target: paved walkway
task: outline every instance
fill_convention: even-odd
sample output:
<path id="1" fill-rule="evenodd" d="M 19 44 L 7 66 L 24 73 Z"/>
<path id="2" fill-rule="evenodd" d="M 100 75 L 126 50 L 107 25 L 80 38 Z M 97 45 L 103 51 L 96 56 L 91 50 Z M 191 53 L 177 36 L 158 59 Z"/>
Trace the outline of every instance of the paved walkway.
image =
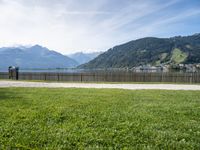
<path id="1" fill-rule="evenodd" d="M 55 83 L 39 82 L 13 81 L 0 81 L 0 88 L 3 87 L 36 87 L 55 88 L 94 88 L 101 89 L 99 88 L 117 89 L 125 89 L 134 90 L 151 89 L 170 90 L 200 90 L 200 85 L 190 85 L 172 84 L 105 84 L 87 83 Z"/>

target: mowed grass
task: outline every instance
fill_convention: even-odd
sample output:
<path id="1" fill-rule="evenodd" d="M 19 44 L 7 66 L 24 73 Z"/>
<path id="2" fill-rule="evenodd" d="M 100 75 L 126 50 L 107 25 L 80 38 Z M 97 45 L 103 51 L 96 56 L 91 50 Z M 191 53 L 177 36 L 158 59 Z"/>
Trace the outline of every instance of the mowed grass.
<path id="1" fill-rule="evenodd" d="M 143 90 L 133 91 L 129 90 L 99 89 L 57 89 L 35 88 L 0 88 L 0 149 L 16 148 L 23 149 L 200 149 L 200 91 L 175 91 L 153 90 Z"/>

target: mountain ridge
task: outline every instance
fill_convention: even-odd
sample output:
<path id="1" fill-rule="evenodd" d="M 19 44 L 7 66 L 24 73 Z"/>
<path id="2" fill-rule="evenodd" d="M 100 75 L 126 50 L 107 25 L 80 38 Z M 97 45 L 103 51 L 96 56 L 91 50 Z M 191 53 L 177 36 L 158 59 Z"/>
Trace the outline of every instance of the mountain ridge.
<path id="1" fill-rule="evenodd" d="M 86 63 L 95 58 L 103 52 L 96 52 L 86 53 L 82 52 L 78 52 L 76 53 L 75 53 L 68 55 L 67 56 L 73 59 L 79 63 L 79 65 Z"/>
<path id="2" fill-rule="evenodd" d="M 96 58 L 85 64 L 79 66 L 79 68 L 88 68 L 86 69 L 95 68 L 131 68 L 136 67 L 142 65 L 149 65 L 149 64 L 154 66 L 159 65 L 166 64 L 173 65 L 171 64 L 190 63 L 200 63 L 200 34 L 199 33 L 189 36 L 177 36 L 169 38 L 146 37 L 141 39 L 133 40 L 123 44 L 115 46 L 104 53 L 100 55 Z"/>
<path id="3" fill-rule="evenodd" d="M 76 61 L 55 51 L 51 50 L 48 49 L 48 48 L 40 46 L 41 45 L 35 45 L 31 47 L 23 47 L 25 48 L 17 47 L 6 47 L 0 48 L 0 68 L 6 68 L 9 66 L 17 66 L 21 68 L 33 68 L 31 69 L 37 68 L 41 69 L 46 68 L 44 69 L 51 68 L 68 68 L 75 67 L 79 64 Z"/>

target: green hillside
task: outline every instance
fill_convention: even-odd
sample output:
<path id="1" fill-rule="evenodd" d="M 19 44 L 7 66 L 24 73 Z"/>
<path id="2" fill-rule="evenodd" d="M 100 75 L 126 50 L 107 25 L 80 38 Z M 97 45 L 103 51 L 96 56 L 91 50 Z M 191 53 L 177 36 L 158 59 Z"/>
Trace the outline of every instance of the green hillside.
<path id="1" fill-rule="evenodd" d="M 170 38 L 157 38 L 151 37 L 140 39 L 123 44 L 110 49 L 93 60 L 83 65 L 79 66 L 81 68 L 122 68 L 126 67 L 130 68 L 135 67 L 141 65 L 148 65 L 146 64 L 155 65 L 165 64 L 196 63 L 200 63 L 200 34 L 194 34 L 196 35 L 181 37 L 181 36 Z"/>
<path id="2" fill-rule="evenodd" d="M 172 55 L 171 59 L 173 63 L 178 64 L 183 62 L 187 59 L 188 55 L 187 53 L 181 51 L 180 49 L 176 48 L 172 51 Z"/>

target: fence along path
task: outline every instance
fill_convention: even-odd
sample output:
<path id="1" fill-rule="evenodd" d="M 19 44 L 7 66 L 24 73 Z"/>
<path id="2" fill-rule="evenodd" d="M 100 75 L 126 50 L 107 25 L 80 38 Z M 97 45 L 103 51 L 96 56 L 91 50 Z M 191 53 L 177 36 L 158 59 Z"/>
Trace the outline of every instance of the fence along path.
<path id="1" fill-rule="evenodd" d="M 9 78 L 9 74 L 5 72 L 0 72 L 0 79 L 8 79 Z"/>
<path id="2" fill-rule="evenodd" d="M 19 80 L 34 80 L 55 81 L 59 81 L 80 82 L 171 82 L 178 83 L 176 82 L 185 83 L 200 83 L 200 73 L 150 73 L 146 73 L 126 72 L 105 72 L 85 73 L 48 73 L 28 72 L 19 72 Z M 8 73 L 6 73 L 0 72 L 0 79 L 8 79 Z"/>

